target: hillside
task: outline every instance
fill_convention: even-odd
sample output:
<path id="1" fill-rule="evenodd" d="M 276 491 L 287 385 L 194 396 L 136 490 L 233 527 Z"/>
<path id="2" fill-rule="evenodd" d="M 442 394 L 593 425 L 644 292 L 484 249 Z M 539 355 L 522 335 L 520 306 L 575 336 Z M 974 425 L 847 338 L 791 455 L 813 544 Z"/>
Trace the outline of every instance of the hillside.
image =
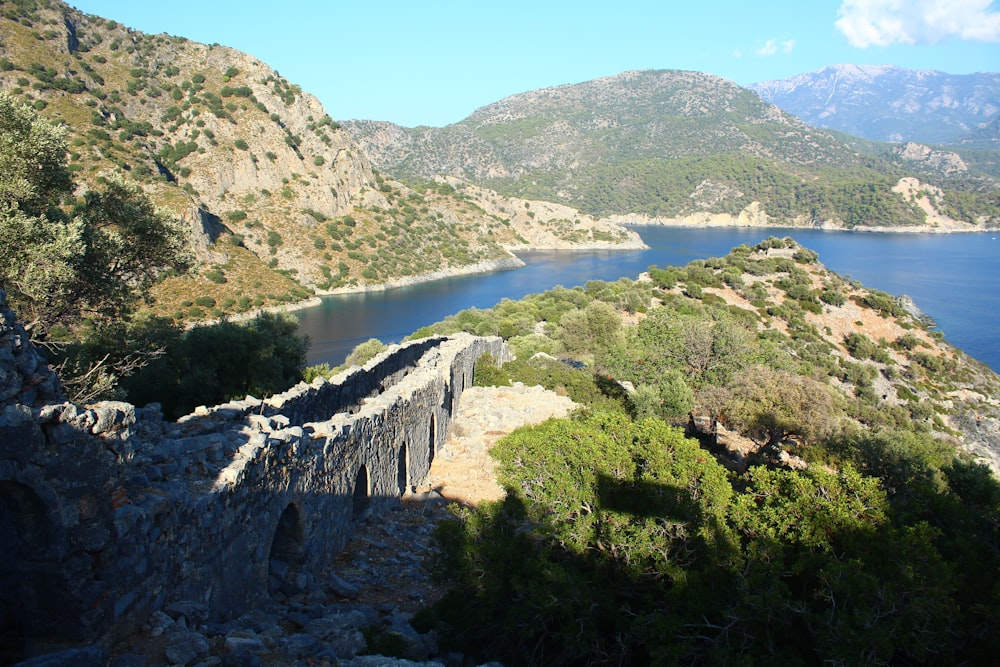
<path id="1" fill-rule="evenodd" d="M 748 86 L 765 100 L 817 127 L 834 129 L 876 141 L 913 142 L 996 149 L 1000 144 L 995 122 L 1000 114 L 1000 73 L 988 72 L 965 75 L 954 75 L 936 71 L 914 71 L 891 66 L 837 65 L 782 80 L 761 82 Z"/>
<path id="2" fill-rule="evenodd" d="M 639 243 L 633 234 L 603 225 L 598 239 L 592 239 L 588 229 L 576 228 L 570 241 L 555 230 L 530 231 L 539 219 L 517 223 L 489 214 L 452 187 L 425 182 L 416 190 L 381 176 L 352 139 L 315 98 L 254 57 L 223 46 L 201 44 L 163 34 L 150 36 L 96 16 L 86 15 L 56 0 L 22 0 L 0 3 L 0 87 L 32 105 L 40 115 L 66 125 L 70 165 L 82 193 L 115 172 L 138 182 L 154 202 L 186 220 L 201 264 L 193 275 L 170 278 L 153 290 L 155 309 L 180 321 L 247 311 L 256 307 L 302 300 L 315 292 L 364 288 L 517 264 L 507 248 L 526 247 L 529 235 L 542 247 Z M 562 215 L 585 228 L 588 222 L 573 213 Z"/>
<path id="3" fill-rule="evenodd" d="M 518 94 L 482 108 L 463 121 L 443 128 L 404 128 L 385 122 L 347 121 L 344 125 L 380 169 L 402 179 L 425 179 L 437 174 L 461 177 L 504 193 L 560 202 L 595 216 L 624 215 L 666 219 L 720 213 L 732 224 L 783 224 L 834 227 L 919 227 L 928 223 L 922 208 L 892 190 L 902 177 L 917 175 L 944 190 L 936 208 L 951 228 L 970 229 L 1000 221 L 1000 209 L 990 196 L 993 181 L 967 181 L 932 171 L 916 172 L 877 145 L 863 144 L 808 125 L 733 83 L 712 75 L 670 70 L 628 72 L 591 81 Z"/>
<path id="4" fill-rule="evenodd" d="M 484 310 L 464 311 L 418 333 L 476 330 L 503 334 L 518 358 L 500 367 L 481 358 L 475 381 L 497 387 L 487 401 L 539 384 L 586 407 L 570 416 L 519 429 L 492 446 L 490 466 L 475 462 L 464 442 L 442 459 L 468 461 L 468 475 L 485 497 L 503 500 L 456 513 L 457 522 L 440 527 L 435 571 L 454 586 L 429 614 L 445 646 L 508 664 L 640 664 L 773 662 L 777 655 L 793 663 L 907 664 L 988 662 L 1000 607 L 1000 589 L 993 585 L 1000 504 L 1000 377 L 945 342 L 910 303 L 829 272 L 814 253 L 787 239 L 772 239 L 682 267 L 653 268 L 642 278 L 553 290 Z M 493 404 L 481 424 L 464 425 L 458 435 L 503 432 L 495 423 L 520 410 Z M 462 494 L 443 472 L 434 487 Z M 483 473 L 495 473 L 499 485 L 488 495 Z"/>
<path id="5" fill-rule="evenodd" d="M 676 371 L 690 391 L 691 404 L 672 416 L 684 419 L 690 411 L 712 413 L 712 388 L 738 391 L 736 377 L 746 367 L 767 366 L 820 382 L 808 391 L 839 396 L 829 407 L 837 428 L 902 428 L 928 434 L 974 456 L 1000 474 L 1000 378 L 987 367 L 946 342 L 912 303 L 866 287 L 828 270 L 814 253 L 789 239 L 771 238 L 757 245 L 736 247 L 725 257 L 696 260 L 683 267 L 654 268 L 634 282 L 624 279 L 611 284 L 594 281 L 569 291 L 561 288 L 482 311 L 463 311 L 414 335 L 447 334 L 462 330 L 505 335 L 522 361 L 539 352 L 577 360 L 640 391 L 643 386 L 662 389 Z M 747 423 L 740 424 L 735 409 L 727 409 L 730 418 L 719 418 L 737 434 L 757 440 L 754 452 L 767 441 Z M 667 409 L 670 401 L 661 396 L 657 410 Z M 821 448 L 811 453 L 822 460 Z M 744 459 L 749 451 L 732 454 Z"/>

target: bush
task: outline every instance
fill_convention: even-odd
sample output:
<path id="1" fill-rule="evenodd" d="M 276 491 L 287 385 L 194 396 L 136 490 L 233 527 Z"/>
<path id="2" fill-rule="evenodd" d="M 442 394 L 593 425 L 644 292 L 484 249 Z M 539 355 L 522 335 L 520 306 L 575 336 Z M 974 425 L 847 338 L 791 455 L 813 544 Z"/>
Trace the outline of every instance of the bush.
<path id="1" fill-rule="evenodd" d="M 223 284 L 227 282 L 225 275 L 219 270 L 213 269 L 205 272 L 205 277 L 214 283 L 219 284 Z"/>
<path id="2" fill-rule="evenodd" d="M 318 377 L 328 378 L 332 376 L 333 370 L 328 363 L 323 363 L 306 367 L 303 372 L 303 381 L 310 383 Z"/>
<path id="3" fill-rule="evenodd" d="M 263 314 L 245 324 L 227 322 L 190 329 L 165 342 L 165 355 L 142 369 L 125 382 L 129 401 L 140 405 L 155 401 L 162 403 L 165 416 L 174 419 L 188 413 L 197 405 L 212 405 L 250 395 L 263 396 L 286 390 L 302 378 L 308 340 L 297 333 L 296 319 L 286 315 Z"/>
<path id="4" fill-rule="evenodd" d="M 362 366 L 387 348 L 379 339 L 372 338 L 356 346 L 346 359 L 344 363 L 348 366 Z"/>

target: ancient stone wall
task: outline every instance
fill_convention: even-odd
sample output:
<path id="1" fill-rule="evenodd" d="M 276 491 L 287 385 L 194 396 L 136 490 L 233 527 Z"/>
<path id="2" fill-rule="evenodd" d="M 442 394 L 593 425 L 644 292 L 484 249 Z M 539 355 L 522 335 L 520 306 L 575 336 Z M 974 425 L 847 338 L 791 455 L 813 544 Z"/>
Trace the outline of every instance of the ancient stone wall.
<path id="1" fill-rule="evenodd" d="M 201 409 L 177 422 L 164 422 L 156 405 L 141 408 L 113 401 L 87 406 L 50 402 L 58 387 L 39 364 L 24 372 L 10 370 L 30 347 L 0 301 L 0 376 L 6 383 L 0 413 L 0 662 L 83 642 L 115 640 L 169 604 L 197 604 L 219 619 L 240 614 L 274 591 L 305 589 L 346 543 L 354 520 L 381 509 L 425 478 L 436 451 L 442 445 L 462 391 L 471 383 L 476 358 L 486 353 L 506 362 L 510 354 L 501 339 L 461 335 L 416 341 L 391 348 L 362 367 L 354 367 L 330 380 L 320 379 L 264 399 L 253 398 Z"/>

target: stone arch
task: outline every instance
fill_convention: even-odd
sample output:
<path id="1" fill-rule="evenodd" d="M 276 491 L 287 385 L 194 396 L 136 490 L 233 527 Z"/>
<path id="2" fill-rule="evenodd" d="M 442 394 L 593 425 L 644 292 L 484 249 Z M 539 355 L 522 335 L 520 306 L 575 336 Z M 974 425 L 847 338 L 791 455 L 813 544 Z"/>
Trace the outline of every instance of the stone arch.
<path id="1" fill-rule="evenodd" d="M 302 519 L 297 506 L 293 503 L 289 503 L 285 508 L 279 518 L 272 540 L 268 558 L 268 589 L 272 594 L 280 589 L 290 574 L 297 570 L 301 565 L 303 560 L 305 539 Z"/>
<path id="2" fill-rule="evenodd" d="M 21 483 L 4 480 L 0 482 L 0 664 L 11 664 L 25 658 L 82 640 L 82 610 L 78 601 L 70 594 L 67 578 L 57 559 L 57 533 L 48 507 L 35 491 Z"/>
<path id="3" fill-rule="evenodd" d="M 404 440 L 399 450 L 397 456 L 397 485 L 399 490 L 400 496 L 404 496 L 410 489 L 409 474 L 409 453 L 407 444 Z"/>
<path id="4" fill-rule="evenodd" d="M 366 466 L 362 465 L 356 473 L 352 497 L 352 519 L 359 520 L 365 517 L 370 510 L 370 483 L 368 471 Z"/>

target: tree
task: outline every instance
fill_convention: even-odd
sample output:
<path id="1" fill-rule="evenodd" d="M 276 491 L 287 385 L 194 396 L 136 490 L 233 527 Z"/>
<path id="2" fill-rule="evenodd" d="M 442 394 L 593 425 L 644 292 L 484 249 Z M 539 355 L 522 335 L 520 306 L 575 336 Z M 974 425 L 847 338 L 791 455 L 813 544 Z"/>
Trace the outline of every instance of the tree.
<path id="1" fill-rule="evenodd" d="M 620 340 L 621 318 L 612 305 L 599 301 L 594 301 L 581 310 L 574 310 L 566 313 L 561 317 L 557 336 L 568 353 L 577 356 L 593 355 L 598 358 L 605 355 Z"/>
<path id="2" fill-rule="evenodd" d="M 0 94 L 0 283 L 6 286 L 9 298 L 35 340 L 44 343 L 56 325 L 69 330 L 85 316 L 116 320 L 127 316 L 162 268 L 185 269 L 188 265 L 185 240 L 179 222 L 153 206 L 138 187 L 115 175 L 108 179 L 104 191 L 90 191 L 69 211 L 60 205 L 72 194 L 73 184 L 66 169 L 64 132 L 36 116 L 29 108 L 5 94 Z"/>
<path id="3" fill-rule="evenodd" d="M 738 374 L 728 388 L 714 387 L 699 396 L 699 403 L 720 421 L 752 438 L 764 447 L 777 447 L 787 438 L 796 436 L 811 440 L 833 430 L 836 412 L 833 397 L 827 386 L 812 379 L 781 370 L 776 370 L 761 366 L 754 366 Z"/>
<path id="4" fill-rule="evenodd" d="M 355 347 L 345 360 L 346 366 L 363 365 L 386 349 L 386 347 L 379 339 L 371 338 Z"/>
<path id="5" fill-rule="evenodd" d="M 65 164 L 66 153 L 65 132 L 63 128 L 54 126 L 38 117 L 33 110 L 7 93 L 0 92 L 0 204 L 5 215 L 12 207 L 30 216 L 43 214 L 63 196 L 69 193 L 71 188 L 70 173 Z"/>
<path id="6" fill-rule="evenodd" d="M 638 384 L 659 385 L 671 370 L 679 372 L 686 376 L 694 389 L 709 385 L 727 385 L 735 374 L 751 364 L 757 351 L 753 335 L 743 323 L 726 313 L 711 311 L 681 312 L 665 306 L 655 310 L 634 328 L 628 331 L 625 343 L 612 347 L 606 362 L 609 369 L 617 378 Z"/>
<path id="7" fill-rule="evenodd" d="M 34 341 L 57 353 L 64 372 L 64 386 L 81 386 L 79 397 L 94 398 L 114 388 L 116 378 L 141 364 L 141 356 L 156 351 L 151 348 L 123 349 L 111 346 L 103 356 L 70 358 L 72 354 L 100 348 L 94 345 L 66 345 L 89 337 L 104 339 L 101 329 L 128 320 L 150 284 L 164 268 L 184 270 L 190 265 L 181 223 L 173 215 L 157 210 L 139 189 L 116 175 L 107 179 L 103 190 L 87 192 L 73 207 L 66 205 L 75 188 L 65 163 L 66 149 L 64 131 L 37 117 L 32 110 L 9 95 L 0 92 L 0 283 Z M 75 374 L 79 384 L 65 373 Z M 95 395 L 94 386 L 103 387 Z"/>
<path id="8" fill-rule="evenodd" d="M 283 391 L 301 379 L 305 364 L 308 338 L 297 333 L 298 323 L 292 315 L 263 313 L 243 325 L 225 321 L 213 325 L 201 326 L 182 332 L 160 320 L 140 318 L 122 334 L 131 337 L 144 336 L 165 352 L 122 382 L 129 400 L 138 404 L 161 402 L 165 416 L 176 418 L 188 413 L 198 405 L 211 405 L 249 395 L 264 396 Z"/>

